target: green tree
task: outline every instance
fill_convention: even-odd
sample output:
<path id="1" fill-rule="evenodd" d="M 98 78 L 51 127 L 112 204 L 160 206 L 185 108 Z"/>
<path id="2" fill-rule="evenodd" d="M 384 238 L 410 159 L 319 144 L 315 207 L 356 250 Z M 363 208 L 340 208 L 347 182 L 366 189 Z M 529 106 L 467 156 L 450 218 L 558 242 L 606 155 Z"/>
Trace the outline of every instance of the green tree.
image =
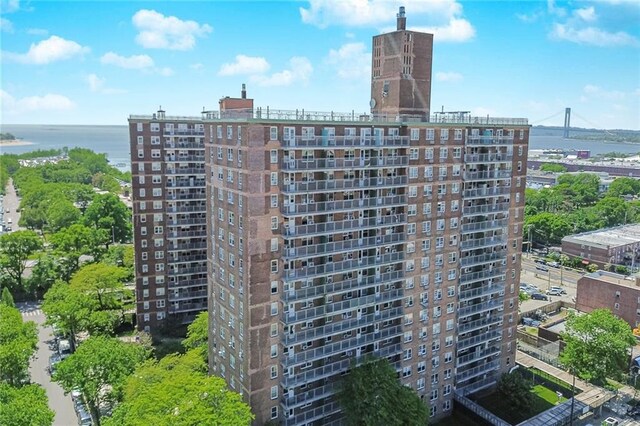
<path id="1" fill-rule="evenodd" d="M 558 177 L 558 185 L 552 189 L 553 191 L 563 196 L 569 203 L 572 208 L 577 208 L 592 205 L 599 199 L 599 192 L 600 180 L 597 175 L 588 173 L 567 173 Z"/>
<path id="2" fill-rule="evenodd" d="M 29 361 L 37 348 L 38 337 L 36 324 L 33 322 L 24 322 L 21 314 L 16 308 L 0 303 L 0 382 L 5 382 L 16 387 L 29 378 L 28 370 Z"/>
<path id="3" fill-rule="evenodd" d="M 23 273 L 26 268 L 26 264 L 28 257 L 38 250 L 42 248 L 42 241 L 34 231 L 17 231 L 11 233 L 0 235 L 0 270 L 9 276 L 18 288 L 23 289 Z"/>
<path id="4" fill-rule="evenodd" d="M 598 215 L 604 220 L 604 224 L 606 227 L 610 227 L 623 224 L 633 217 L 633 212 L 629 205 L 625 201 L 620 198 L 607 196 L 596 203 L 594 207 Z"/>
<path id="5" fill-rule="evenodd" d="M 593 273 L 591 272 L 595 272 L 600 269 L 597 264 L 591 263 L 589 264 L 588 264 L 586 268 L 588 272 Z"/>
<path id="6" fill-rule="evenodd" d="M 193 322 L 188 326 L 187 333 L 187 337 L 182 342 L 183 346 L 188 350 L 194 350 L 201 354 L 201 355 L 205 361 L 208 357 L 208 342 L 209 318 L 208 311 L 203 311 L 198 314 Z"/>
<path id="7" fill-rule="evenodd" d="M 94 311 L 95 303 L 86 295 L 71 288 L 69 284 L 58 280 L 45 294 L 42 306 L 42 310 L 47 316 L 47 324 L 52 325 L 59 329 L 63 334 L 69 338 L 72 351 L 76 349 L 76 336 L 79 332 L 88 330 L 91 315 Z"/>
<path id="8" fill-rule="evenodd" d="M 119 198 L 116 194 L 97 194 L 85 212 L 84 218 L 86 226 L 91 226 L 97 229 L 101 229 L 108 233 L 110 239 L 105 242 L 107 247 L 111 241 L 125 243 L 131 238 L 131 221 L 130 223 L 131 214 L 129 210 Z"/>
<path id="9" fill-rule="evenodd" d="M 428 421 L 428 412 L 427 407 L 413 390 L 401 384 L 396 371 L 385 358 L 366 360 L 363 364 L 353 367 L 348 375 L 344 377 L 337 397 L 345 415 L 346 425 L 370 426 L 405 425 L 426 425 Z"/>
<path id="10" fill-rule="evenodd" d="M 124 342 L 118 339 L 99 336 L 92 336 L 79 346 L 75 353 L 59 363 L 53 376 L 53 380 L 59 383 L 67 393 L 77 388 L 84 397 L 93 419 L 99 426 L 101 415 L 99 407 L 110 406 L 121 399 L 123 386 L 128 376 L 135 370 L 136 366 L 147 358 L 148 353 L 142 346 Z"/>
<path id="11" fill-rule="evenodd" d="M 62 229 L 50 237 L 50 241 L 54 252 L 59 258 L 63 280 L 69 281 L 72 275 L 79 269 L 80 263 L 80 257 L 84 255 L 90 255 L 95 258 L 101 256 L 102 252 L 100 236 L 96 230 L 80 224 L 74 224 L 69 227 Z"/>
<path id="12" fill-rule="evenodd" d="M 14 387 L 4 383 L 0 383 L 0 425 L 25 426 L 51 426 L 53 423 L 55 413 L 48 407 L 48 399 L 45 391 L 41 386 L 34 384 L 27 385 L 20 387 Z"/>
<path id="13" fill-rule="evenodd" d="M 0 297 L 0 304 L 3 304 L 7 306 L 15 308 L 15 305 L 13 297 L 11 293 L 7 287 L 3 287 Z"/>
<path id="14" fill-rule="evenodd" d="M 116 426 L 120 425 L 137 426 L 155 425 L 160 426 L 216 425 L 224 426 L 250 425 L 254 418 L 248 405 L 242 401 L 241 395 L 228 389 L 224 380 L 218 377 L 208 375 L 206 365 L 197 352 L 190 351 L 185 354 L 171 354 L 158 361 L 150 360 L 141 365 L 128 379 L 124 389 L 123 402 L 116 407 L 112 417 L 104 421 L 104 426 Z"/>
<path id="15" fill-rule="evenodd" d="M 567 168 L 561 164 L 557 163 L 545 163 L 540 166 L 540 171 L 548 172 L 563 173 L 567 172 Z"/>
<path id="16" fill-rule="evenodd" d="M 544 212 L 545 213 L 540 213 L 525 219 L 525 224 L 523 229 L 527 229 L 527 227 L 531 226 L 532 240 L 546 244 L 558 244 L 564 236 L 569 235 L 572 231 L 572 226 L 564 216 L 552 213 Z"/>
<path id="17" fill-rule="evenodd" d="M 83 266 L 72 278 L 70 284 L 71 288 L 88 295 L 95 299 L 99 310 L 109 310 L 122 309 L 122 304 L 123 298 L 130 296 L 130 291 L 125 288 L 123 281 L 127 278 L 128 274 L 126 269 L 102 263 L 95 263 Z"/>
<path id="18" fill-rule="evenodd" d="M 628 369 L 628 361 L 629 351 L 636 342 L 630 326 L 623 320 L 616 317 L 607 309 L 598 309 L 583 315 L 577 315 L 573 314 L 568 318 L 562 338 L 566 345 L 560 356 L 561 363 L 577 373 L 579 377 L 590 382 L 602 384 L 606 378 L 621 379 L 623 375 Z"/>
<path id="19" fill-rule="evenodd" d="M 73 205 L 73 203 L 66 199 L 62 198 L 53 201 L 48 207 L 46 213 L 47 229 L 52 232 L 56 232 L 64 228 L 71 226 L 79 220 L 81 216 L 80 210 Z"/>
<path id="20" fill-rule="evenodd" d="M 640 195 L 640 181 L 634 178 L 626 177 L 618 177 L 610 184 L 606 195 L 613 197 L 618 197 L 626 195 Z"/>
<path id="21" fill-rule="evenodd" d="M 497 390 L 501 397 L 509 403 L 507 405 L 512 415 L 525 415 L 531 411 L 533 399 L 531 393 L 532 384 L 521 375 L 518 371 L 506 374 L 503 374 L 498 383 Z"/>
<path id="22" fill-rule="evenodd" d="M 521 290 L 519 292 L 519 303 L 523 303 L 525 301 L 530 299 L 530 298 L 529 294 Z"/>
<path id="23" fill-rule="evenodd" d="M 29 289 L 40 295 L 44 294 L 55 282 L 57 280 L 61 278 L 62 274 L 60 266 L 56 257 L 49 253 L 43 253 L 39 255 L 37 260 L 31 271 L 31 275 L 28 279 L 28 285 Z"/>

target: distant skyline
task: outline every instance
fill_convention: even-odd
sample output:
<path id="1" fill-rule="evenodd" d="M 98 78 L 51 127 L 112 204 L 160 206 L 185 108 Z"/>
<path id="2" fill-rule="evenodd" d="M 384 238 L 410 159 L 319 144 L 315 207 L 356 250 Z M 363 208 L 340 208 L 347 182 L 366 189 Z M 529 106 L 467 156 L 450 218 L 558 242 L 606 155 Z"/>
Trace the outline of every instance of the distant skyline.
<path id="1" fill-rule="evenodd" d="M 350 0 L 196 2 L 44 1 L 0 0 L 1 74 L 1 124 L 125 124 L 129 114 L 151 114 L 161 105 L 169 115 L 198 115 L 202 108 L 217 110 L 221 96 L 239 96 L 242 82 L 247 84 L 248 95 L 260 107 L 363 113 L 369 111 L 371 36 L 395 29 L 395 15 L 400 4 L 406 6 L 407 28 L 435 33 L 431 110 L 471 111 L 474 115 L 526 117 L 532 125 L 562 125 L 565 106 L 573 108 L 572 126 L 640 130 L 640 3 L 635 0 L 558 1 Z"/>

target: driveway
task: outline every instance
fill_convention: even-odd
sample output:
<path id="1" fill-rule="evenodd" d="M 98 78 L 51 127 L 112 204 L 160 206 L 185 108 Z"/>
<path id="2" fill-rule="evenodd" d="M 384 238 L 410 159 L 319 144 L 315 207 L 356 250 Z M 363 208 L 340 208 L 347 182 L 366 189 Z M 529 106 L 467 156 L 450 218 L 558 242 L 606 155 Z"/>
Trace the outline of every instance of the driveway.
<path id="1" fill-rule="evenodd" d="M 32 321 L 38 324 L 38 337 L 39 335 L 38 347 L 35 358 L 32 361 L 30 367 L 31 381 L 42 385 L 46 392 L 49 400 L 49 406 L 55 413 L 54 426 L 72 426 L 78 424 L 77 417 L 75 413 L 70 395 L 65 395 L 63 390 L 58 384 L 51 381 L 47 371 L 49 358 L 52 352 L 49 348 L 48 341 L 53 337 L 51 328 L 43 325 L 45 318 L 44 314 L 40 309 L 40 305 L 34 302 L 16 304 L 19 310 L 20 310 L 25 321 Z"/>

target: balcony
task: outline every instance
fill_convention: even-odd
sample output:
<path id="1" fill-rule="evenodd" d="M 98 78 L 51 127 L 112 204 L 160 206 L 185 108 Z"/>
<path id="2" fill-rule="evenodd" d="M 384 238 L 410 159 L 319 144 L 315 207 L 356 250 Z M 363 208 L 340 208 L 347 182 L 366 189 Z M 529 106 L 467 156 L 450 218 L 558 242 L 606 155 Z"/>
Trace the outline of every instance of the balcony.
<path id="1" fill-rule="evenodd" d="M 168 155 L 164 158 L 165 162 L 169 162 L 190 163 L 188 162 L 197 163 L 204 163 L 205 161 L 205 156 L 203 155 L 194 155 L 174 156 Z"/>
<path id="2" fill-rule="evenodd" d="M 283 147 L 290 148 L 332 148 L 381 147 L 401 147 L 410 145 L 408 136 L 364 136 L 316 136 L 303 138 L 299 136 L 283 140 Z"/>
<path id="3" fill-rule="evenodd" d="M 206 218 L 200 218 L 196 219 L 170 219 L 165 222 L 169 226 L 173 226 L 194 225 L 206 225 Z"/>
<path id="4" fill-rule="evenodd" d="M 301 269 L 286 270 L 281 279 L 287 281 L 291 281 L 311 278 L 326 275 L 340 273 L 345 273 L 354 270 L 370 268 L 377 266 L 381 267 L 388 264 L 403 262 L 405 257 L 403 252 L 385 254 L 380 256 L 369 256 L 359 259 L 334 262 L 315 266 L 307 266 Z"/>
<path id="5" fill-rule="evenodd" d="M 408 157 L 404 156 L 388 156 L 384 157 L 358 158 L 349 159 L 343 158 L 327 159 L 329 158 L 317 159 L 312 158 L 306 159 L 287 159 L 282 162 L 281 169 L 287 171 L 303 171 L 329 169 L 335 169 L 339 170 L 350 169 L 365 169 L 373 167 L 402 167 L 408 165 Z"/>
<path id="6" fill-rule="evenodd" d="M 506 219 L 499 219 L 497 220 L 493 220 L 477 221 L 469 223 L 464 223 L 460 225 L 460 229 L 461 233 L 465 233 L 482 231 L 482 232 L 500 229 L 508 226 L 510 220 Z"/>
<path id="7" fill-rule="evenodd" d="M 384 272 L 377 276 L 373 275 L 367 275 L 360 278 L 353 278 L 325 284 L 323 285 L 317 285 L 296 289 L 292 288 L 283 292 L 283 300 L 288 303 L 302 300 L 315 298 L 321 295 L 346 293 L 344 292 L 368 289 L 380 284 L 402 280 L 404 276 L 404 271 Z"/>
<path id="8" fill-rule="evenodd" d="M 298 407 L 298 406 L 313 402 L 333 395 L 337 389 L 336 383 L 333 382 L 326 385 L 317 387 L 294 396 L 289 397 L 285 393 L 281 399 L 281 402 L 289 409 Z"/>
<path id="9" fill-rule="evenodd" d="M 482 302 L 475 304 L 463 307 L 459 307 L 457 312 L 459 318 L 472 315 L 479 314 L 493 310 L 495 310 L 503 307 L 505 301 L 501 300 L 489 300 L 491 301 Z"/>
<path id="10" fill-rule="evenodd" d="M 195 136 L 204 138 L 204 128 L 200 130 L 192 129 L 171 129 L 163 128 L 163 134 L 165 137 L 176 136 Z"/>
<path id="11" fill-rule="evenodd" d="M 206 261 L 207 259 L 206 252 L 202 254 L 181 255 L 176 256 L 178 257 L 170 256 L 166 259 L 170 263 L 177 264 L 175 263 L 195 262 Z"/>
<path id="12" fill-rule="evenodd" d="M 458 337 L 457 345 L 456 347 L 458 351 L 481 344 L 484 344 L 491 341 L 502 337 L 502 329 L 494 329 L 484 333 L 463 338 Z"/>
<path id="13" fill-rule="evenodd" d="M 491 371 L 498 370 L 500 366 L 500 360 L 494 360 L 496 361 L 487 362 L 480 366 L 474 367 L 470 369 L 461 371 L 458 368 L 458 374 L 456 374 L 456 383 L 458 384 L 468 380 L 485 374 Z"/>
<path id="14" fill-rule="evenodd" d="M 484 215 L 506 211 L 508 211 L 510 207 L 510 203 L 497 203 L 493 204 L 489 204 L 477 205 L 467 207 L 463 207 L 462 211 L 464 216 Z"/>
<path id="15" fill-rule="evenodd" d="M 185 194 L 168 194 L 165 200 L 174 201 L 187 201 L 202 200 L 206 199 L 206 191 L 192 191 Z"/>
<path id="16" fill-rule="evenodd" d="M 378 247 L 382 245 L 387 245 L 403 243 L 406 239 L 406 234 L 404 233 L 395 233 L 372 237 L 358 238 L 328 243 L 323 243 L 287 248 L 283 249 L 283 256 L 285 260 L 292 260 L 304 258 L 322 256 L 355 250 L 360 250 Z"/>
<path id="17" fill-rule="evenodd" d="M 460 259 L 460 266 L 464 267 L 477 266 L 488 263 L 497 261 L 506 260 L 506 256 L 507 252 L 503 250 L 493 253 L 487 253 L 479 255 L 462 257 Z"/>
<path id="18" fill-rule="evenodd" d="M 502 186 L 498 187 L 493 187 L 481 188 L 467 189 L 463 191 L 463 198 L 467 199 L 480 198 L 485 198 L 491 196 L 496 196 L 509 195 L 513 189 L 509 186 Z"/>
<path id="19" fill-rule="evenodd" d="M 403 332 L 403 326 L 392 326 L 381 330 L 379 333 L 370 333 L 362 334 L 360 338 L 352 338 L 340 341 L 335 343 L 327 344 L 314 348 L 292 354 L 290 352 L 285 362 L 288 367 L 299 365 L 303 363 L 325 358 L 331 356 L 344 354 L 344 352 L 355 351 L 356 348 L 371 344 L 375 341 L 380 341 L 393 338 L 399 338 Z"/>
<path id="20" fill-rule="evenodd" d="M 480 297 L 487 296 L 504 292 L 505 288 L 504 284 L 494 284 L 490 285 L 482 285 L 481 287 L 459 291 L 459 300 L 469 300 Z"/>
<path id="21" fill-rule="evenodd" d="M 407 176 L 397 176 L 395 177 L 380 177 L 357 179 L 323 180 L 303 182 L 296 182 L 288 184 L 283 184 L 281 188 L 283 193 L 299 193 L 316 192 L 337 191 L 378 188 L 400 187 L 407 184 Z"/>
<path id="22" fill-rule="evenodd" d="M 194 180 L 176 180 L 178 181 L 167 180 L 165 184 L 167 188 L 204 188 L 206 185 L 206 181 L 203 179 L 198 179 Z"/>
<path id="23" fill-rule="evenodd" d="M 506 179 L 510 179 L 512 176 L 512 172 L 504 170 L 494 170 L 490 171 L 468 172 L 463 172 L 463 179 L 466 181 L 482 181 L 487 180 Z"/>
<path id="24" fill-rule="evenodd" d="M 465 154 L 464 157 L 465 163 L 511 163 L 513 159 L 513 155 L 505 153 L 492 153 L 488 154 Z"/>
<path id="25" fill-rule="evenodd" d="M 197 290 L 180 292 L 176 295 L 175 293 L 170 291 L 168 294 L 168 298 L 169 302 L 186 300 L 190 299 L 199 298 L 207 298 L 207 289 L 204 290 Z"/>
<path id="26" fill-rule="evenodd" d="M 165 141 L 164 145 L 165 149 L 169 150 L 173 149 L 188 150 L 205 150 L 204 142 L 200 142 L 188 141 L 190 142 L 182 141 Z M 204 136 L 199 136 L 202 137 L 204 141 Z"/>
<path id="27" fill-rule="evenodd" d="M 506 243 L 506 236 L 501 236 L 497 237 L 493 237 L 477 239 L 471 238 L 460 242 L 460 248 L 462 251 L 467 250 L 473 250 L 478 249 L 495 246 L 504 246 Z"/>
<path id="28" fill-rule="evenodd" d="M 302 236 L 307 237 L 319 234 L 371 229 L 386 227 L 390 225 L 401 225 L 406 223 L 406 214 L 396 214 L 394 215 L 387 215 L 374 217 L 354 219 L 335 222 L 329 222 L 298 225 L 294 227 L 285 227 L 284 233 L 285 237 Z M 325 214 L 328 212 L 321 212 Z"/>
<path id="29" fill-rule="evenodd" d="M 310 424 L 317 420 L 323 419 L 333 414 L 337 413 L 341 411 L 341 406 L 336 402 L 331 402 L 331 403 L 312 409 L 303 412 L 297 415 L 285 419 L 285 426 L 295 425 L 299 425 Z"/>
<path id="30" fill-rule="evenodd" d="M 319 202 L 300 202 L 281 206 L 281 213 L 286 216 L 290 216 L 296 214 L 321 213 L 332 213 L 344 210 L 348 210 L 372 208 L 379 208 L 405 205 L 407 201 L 406 195 L 394 195 L 396 196 L 375 197 L 333 201 Z"/>
<path id="31" fill-rule="evenodd" d="M 464 366 L 484 359 L 490 357 L 495 356 L 500 354 L 500 347 L 491 347 L 480 351 L 475 351 L 468 354 L 456 357 L 456 368 L 460 369 L 460 368 Z"/>
<path id="32" fill-rule="evenodd" d="M 167 249 L 171 252 L 171 251 L 196 250 L 206 250 L 207 246 L 206 242 L 186 243 L 182 243 L 178 242 L 177 244 L 170 244 Z"/>
<path id="33" fill-rule="evenodd" d="M 469 284 L 474 282 L 479 281 L 485 280 L 491 278 L 496 278 L 506 273 L 506 267 L 496 267 L 494 268 L 489 268 L 488 270 L 484 270 L 470 273 L 465 273 L 461 272 L 460 277 L 460 284 Z"/>
<path id="34" fill-rule="evenodd" d="M 167 275 L 172 276 L 182 275 L 201 274 L 205 274 L 207 273 L 207 269 L 206 265 L 201 265 L 203 266 L 195 267 L 184 268 L 170 269 L 167 273 Z"/>
<path id="35" fill-rule="evenodd" d="M 484 318 L 466 322 L 459 321 L 457 326 L 458 334 L 462 334 L 467 333 L 483 328 L 488 328 L 494 325 L 498 325 L 503 322 L 503 318 L 501 314 L 500 316 L 493 316 L 488 318 Z"/>
<path id="36" fill-rule="evenodd" d="M 382 321 L 398 319 L 402 317 L 404 313 L 402 307 L 395 307 L 382 311 L 377 315 L 374 313 L 363 315 L 359 318 L 351 318 L 325 324 L 294 333 L 294 334 L 287 333 L 283 336 L 282 341 L 285 346 L 299 344 L 336 335 L 342 334 L 349 331 L 354 332 L 360 327 L 364 327 L 372 325 L 374 321 L 378 322 Z"/>
<path id="37" fill-rule="evenodd" d="M 469 145 L 513 145 L 513 136 L 504 136 L 482 135 L 468 135 L 464 144 Z"/>
<path id="38" fill-rule="evenodd" d="M 183 313 L 197 311 L 202 311 L 207 309 L 207 303 L 205 300 L 203 303 L 199 303 L 195 302 L 191 303 L 180 303 L 178 307 L 173 304 L 169 304 L 169 313 L 172 314 Z"/>
<path id="39" fill-rule="evenodd" d="M 205 238 L 206 236 L 206 229 L 202 228 L 201 230 L 193 231 L 184 231 L 180 230 L 176 231 L 170 231 L 167 233 L 167 237 L 171 239 L 175 238 L 179 238 L 200 237 Z"/>
<path id="40" fill-rule="evenodd" d="M 178 206 L 170 206 L 166 207 L 166 213 L 190 213 L 195 212 L 202 213 L 206 212 L 206 204 L 202 203 L 201 205 L 184 205 L 182 204 Z"/>
<path id="41" fill-rule="evenodd" d="M 166 174 L 175 175 L 205 175 L 205 167 L 178 167 L 176 168 L 166 168 L 165 170 Z"/>
<path id="42" fill-rule="evenodd" d="M 320 318 L 324 318 L 328 315 L 334 316 L 345 312 L 352 311 L 360 307 L 372 307 L 376 304 L 389 303 L 402 299 L 404 294 L 402 289 L 394 289 L 396 290 L 387 291 L 371 295 L 333 303 L 312 308 L 300 309 L 293 311 L 284 312 L 282 316 L 282 321 L 286 324 L 293 324 Z M 382 314 L 377 314 L 378 317 Z"/>

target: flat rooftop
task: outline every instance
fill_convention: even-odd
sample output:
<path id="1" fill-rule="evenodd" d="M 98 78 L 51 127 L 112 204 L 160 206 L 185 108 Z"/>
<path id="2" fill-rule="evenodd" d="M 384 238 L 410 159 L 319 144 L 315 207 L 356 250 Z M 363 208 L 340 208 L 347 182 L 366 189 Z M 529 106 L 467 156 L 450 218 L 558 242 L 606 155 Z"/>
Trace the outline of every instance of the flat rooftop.
<path id="1" fill-rule="evenodd" d="M 564 237 L 562 241 L 570 242 L 604 248 L 613 248 L 636 243 L 640 243 L 640 224 L 632 224 L 588 232 Z"/>
<path id="2" fill-rule="evenodd" d="M 328 112 L 311 111 L 303 109 L 289 110 L 280 110 L 267 107 L 257 107 L 253 109 L 218 111 L 202 111 L 201 116 L 166 116 L 160 119 L 156 114 L 150 115 L 130 115 L 129 120 L 185 121 L 237 120 L 242 121 L 297 121 L 310 122 L 319 121 L 324 122 L 373 123 L 405 125 L 410 124 L 444 124 L 457 124 L 486 126 L 499 125 L 528 126 L 528 120 L 524 118 L 516 118 L 481 116 L 472 116 L 468 113 L 434 113 L 429 117 L 418 115 L 410 115 L 404 114 L 396 115 L 361 113 L 354 111 L 345 113 L 332 111 Z"/>
<path id="3" fill-rule="evenodd" d="M 595 272 L 584 275 L 584 277 L 595 279 L 605 282 L 626 287 L 632 287 L 636 288 L 640 291 L 640 286 L 636 285 L 636 280 L 640 280 L 640 277 L 627 277 L 627 276 L 610 272 L 600 270 Z"/>

